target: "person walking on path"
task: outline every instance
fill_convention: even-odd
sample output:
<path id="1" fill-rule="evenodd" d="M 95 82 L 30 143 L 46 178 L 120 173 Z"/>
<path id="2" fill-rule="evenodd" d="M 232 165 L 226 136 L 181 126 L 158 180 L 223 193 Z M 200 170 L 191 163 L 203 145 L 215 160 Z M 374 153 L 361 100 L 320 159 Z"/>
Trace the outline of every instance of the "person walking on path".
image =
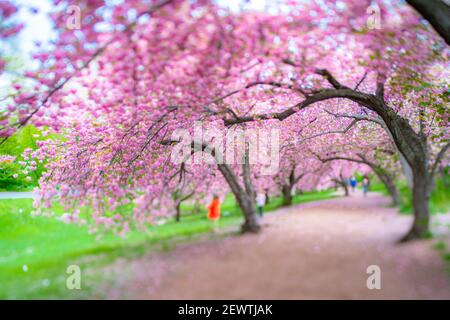
<path id="1" fill-rule="evenodd" d="M 218 195 L 215 194 L 212 201 L 208 207 L 208 218 L 212 223 L 214 232 L 216 232 L 218 228 L 218 222 L 220 218 L 220 201 Z"/>
<path id="2" fill-rule="evenodd" d="M 263 192 L 259 192 L 256 197 L 256 202 L 259 216 L 262 218 L 263 216 L 264 207 L 266 203 L 266 196 Z"/>
<path id="3" fill-rule="evenodd" d="M 367 175 L 365 175 L 363 179 L 362 184 L 364 196 L 366 196 L 369 189 L 369 185 L 370 183 L 369 179 Z"/>
<path id="4" fill-rule="evenodd" d="M 357 186 L 357 181 L 355 177 L 353 175 L 350 180 L 350 184 L 352 188 L 352 191 L 355 192 L 356 184 Z"/>

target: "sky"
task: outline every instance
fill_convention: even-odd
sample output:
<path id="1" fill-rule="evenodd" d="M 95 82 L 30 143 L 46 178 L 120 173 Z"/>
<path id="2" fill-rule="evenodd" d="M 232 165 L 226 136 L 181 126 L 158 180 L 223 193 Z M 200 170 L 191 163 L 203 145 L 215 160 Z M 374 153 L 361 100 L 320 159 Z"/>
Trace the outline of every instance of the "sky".
<path id="1" fill-rule="evenodd" d="M 21 8 L 18 14 L 18 19 L 26 25 L 19 36 L 19 46 L 21 51 L 25 53 L 30 53 L 34 47 L 34 42 L 38 41 L 44 43 L 48 42 L 51 36 L 51 24 L 47 15 L 51 8 L 51 3 L 47 0 L 15 0 L 14 2 Z M 39 12 L 36 14 L 32 14 L 30 8 L 36 8 Z"/>
<path id="2" fill-rule="evenodd" d="M 51 38 L 51 24 L 47 15 L 51 8 L 50 0 L 12 0 L 20 8 L 18 14 L 16 15 L 18 23 L 24 23 L 24 27 L 13 43 L 13 50 L 18 50 L 18 52 L 13 52 L 14 56 L 17 60 L 18 63 L 17 68 L 21 69 L 22 67 L 26 69 L 32 66 L 30 56 L 33 51 L 35 42 L 47 43 Z M 11 81 L 15 81 L 16 77 L 14 74 L 2 73 L 0 76 L 0 97 L 2 97 L 9 89 Z M 34 15 L 31 10 L 33 7 L 39 11 Z M 10 52 L 10 47 L 7 52 Z"/>

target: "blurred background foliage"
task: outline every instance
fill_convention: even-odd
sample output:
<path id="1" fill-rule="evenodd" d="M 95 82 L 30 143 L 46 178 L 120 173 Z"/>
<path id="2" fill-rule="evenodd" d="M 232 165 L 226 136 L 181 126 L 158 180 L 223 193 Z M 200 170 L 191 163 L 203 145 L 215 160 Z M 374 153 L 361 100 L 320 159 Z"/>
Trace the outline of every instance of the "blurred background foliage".
<path id="1" fill-rule="evenodd" d="M 0 146 L 0 191 L 29 191 L 38 185 L 38 181 L 45 169 L 45 162 L 40 162 L 35 159 L 28 159 L 36 161 L 36 170 L 30 170 L 30 167 L 21 165 L 20 162 L 24 160 L 22 153 L 29 148 L 36 151 L 38 140 L 48 139 L 54 136 L 53 134 L 46 134 L 47 129 L 41 130 L 31 125 L 27 125 L 19 130 Z"/>

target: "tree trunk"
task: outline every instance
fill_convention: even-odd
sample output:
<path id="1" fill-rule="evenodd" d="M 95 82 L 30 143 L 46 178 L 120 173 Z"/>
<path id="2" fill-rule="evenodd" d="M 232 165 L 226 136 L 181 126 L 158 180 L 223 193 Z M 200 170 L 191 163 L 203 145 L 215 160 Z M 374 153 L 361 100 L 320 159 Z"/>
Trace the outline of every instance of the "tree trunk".
<path id="1" fill-rule="evenodd" d="M 400 205 L 400 198 L 399 193 L 396 187 L 393 179 L 389 173 L 388 173 L 383 169 L 379 167 L 377 167 L 371 166 L 373 170 L 380 180 L 383 183 L 387 190 L 391 198 L 391 205 L 396 206 Z"/>
<path id="2" fill-rule="evenodd" d="M 242 204 L 240 205 L 242 212 L 243 210 L 245 220 L 244 221 L 243 225 L 241 227 L 241 231 L 244 233 L 255 233 L 259 232 L 261 228 L 259 222 L 253 201 L 246 195 L 242 201 L 241 200 Z"/>
<path id="3" fill-rule="evenodd" d="M 218 168 L 231 189 L 244 216 L 244 222 L 241 229 L 243 233 L 250 232 L 255 233 L 260 231 L 260 227 L 254 204 L 254 199 L 251 195 L 254 193 L 249 178 L 249 169 L 248 148 L 246 148 L 245 159 L 243 168 L 244 170 L 244 178 L 245 190 L 240 184 L 236 176 L 230 167 L 220 159 L 222 159 L 215 148 L 209 150 L 210 154 L 215 158 Z M 207 144 L 194 141 L 191 144 L 192 151 L 203 151 L 208 148 Z"/>
<path id="4" fill-rule="evenodd" d="M 282 204 L 284 206 L 288 206 L 292 205 L 292 187 L 288 185 L 283 185 L 282 188 L 282 195 L 283 199 Z"/>
<path id="5" fill-rule="evenodd" d="M 398 154 L 399 154 L 399 158 L 402 169 L 405 176 L 408 187 L 409 187 L 411 191 L 413 187 L 413 175 L 411 166 L 410 166 L 405 158 L 400 151 L 397 150 Z"/>
<path id="6" fill-rule="evenodd" d="M 254 233 L 259 232 L 261 228 L 259 223 L 254 204 L 254 201 L 240 185 L 236 177 L 229 166 L 226 164 L 218 164 L 219 171 L 221 172 L 231 189 L 244 216 L 244 222 L 241 228 L 243 233 L 249 232 Z"/>
<path id="7" fill-rule="evenodd" d="M 349 196 L 349 191 L 347 183 L 344 181 L 342 182 L 341 183 L 342 187 L 343 186 L 345 192 L 345 196 Z"/>
<path id="8" fill-rule="evenodd" d="M 298 176 L 295 175 L 295 173 L 296 165 L 294 164 L 291 169 L 288 179 L 284 184 L 282 187 L 282 192 L 283 200 L 282 205 L 284 206 L 288 206 L 292 205 L 293 200 L 292 196 L 293 190 L 295 186 L 305 174 L 306 173 L 303 173 Z"/>
<path id="9" fill-rule="evenodd" d="M 429 224 L 429 199 L 431 187 L 429 183 L 427 170 L 425 166 L 422 166 L 414 168 L 413 173 L 414 181 L 413 179 L 412 201 L 414 212 L 414 219 L 412 227 L 409 231 L 400 241 L 403 242 L 415 239 L 421 239 L 430 237 Z"/>
<path id="10" fill-rule="evenodd" d="M 400 205 L 400 198 L 399 193 L 396 187 L 394 182 L 390 179 L 385 182 L 385 185 L 391 198 L 391 204 L 392 206 L 396 206 Z"/>
<path id="11" fill-rule="evenodd" d="M 242 166 L 243 180 L 245 191 L 245 198 L 243 199 L 244 207 L 246 207 L 244 213 L 245 217 L 245 221 L 241 228 L 243 232 L 258 232 L 260 229 L 259 221 L 256 213 L 255 206 L 256 194 L 252 184 L 251 179 L 249 151 L 249 146 L 246 142 L 245 148 L 243 165 Z"/>
<path id="12" fill-rule="evenodd" d="M 266 190 L 265 193 L 265 205 L 268 205 L 270 203 L 270 199 L 269 194 Z"/>
<path id="13" fill-rule="evenodd" d="M 344 190 L 345 194 L 343 195 L 348 196 L 349 196 L 349 191 L 348 186 L 345 179 L 341 179 L 335 178 L 331 180 L 335 182 L 335 187 L 337 192 L 338 188 L 338 186 L 342 186 L 342 187 Z"/>
<path id="14" fill-rule="evenodd" d="M 389 129 L 383 119 L 383 124 L 382 126 L 385 131 L 393 142 L 398 155 L 399 155 L 399 160 L 404 176 L 405 176 L 408 187 L 409 187 L 411 191 L 413 187 L 413 179 L 412 168 L 403 154 L 399 149 L 399 148 L 392 133 Z"/>
<path id="15" fill-rule="evenodd" d="M 414 210 L 414 222 L 409 232 L 399 241 L 403 242 L 415 239 L 426 238 L 430 236 L 429 227 L 429 199 L 432 183 L 432 174 L 428 173 L 427 144 L 426 138 L 422 131 L 416 133 L 407 120 L 394 112 L 382 102 L 378 106 L 374 103 L 374 109 L 383 119 L 398 150 L 407 161 L 411 169 L 413 178 L 412 193 L 412 202 Z"/>
<path id="16" fill-rule="evenodd" d="M 259 232 L 261 228 L 259 222 L 256 212 L 254 203 L 253 198 L 249 196 L 246 192 L 240 191 L 236 191 L 232 189 L 232 191 L 242 212 L 244 216 L 244 222 L 240 229 L 244 233 L 248 232 L 255 233 Z"/>
<path id="17" fill-rule="evenodd" d="M 175 209 L 176 207 L 176 213 L 175 218 L 176 222 L 179 222 L 180 221 L 181 213 L 181 203 L 179 202 L 177 202 Z"/>

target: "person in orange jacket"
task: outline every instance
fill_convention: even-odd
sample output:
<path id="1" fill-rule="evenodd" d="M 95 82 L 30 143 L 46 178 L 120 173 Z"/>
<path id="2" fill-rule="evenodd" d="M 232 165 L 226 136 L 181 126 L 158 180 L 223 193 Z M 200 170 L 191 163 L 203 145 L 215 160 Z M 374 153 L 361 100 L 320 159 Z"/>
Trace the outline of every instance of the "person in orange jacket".
<path id="1" fill-rule="evenodd" d="M 208 219 L 213 222 L 213 226 L 215 232 L 216 231 L 218 226 L 218 222 L 220 218 L 220 201 L 218 195 L 215 194 L 212 201 L 208 207 Z"/>

